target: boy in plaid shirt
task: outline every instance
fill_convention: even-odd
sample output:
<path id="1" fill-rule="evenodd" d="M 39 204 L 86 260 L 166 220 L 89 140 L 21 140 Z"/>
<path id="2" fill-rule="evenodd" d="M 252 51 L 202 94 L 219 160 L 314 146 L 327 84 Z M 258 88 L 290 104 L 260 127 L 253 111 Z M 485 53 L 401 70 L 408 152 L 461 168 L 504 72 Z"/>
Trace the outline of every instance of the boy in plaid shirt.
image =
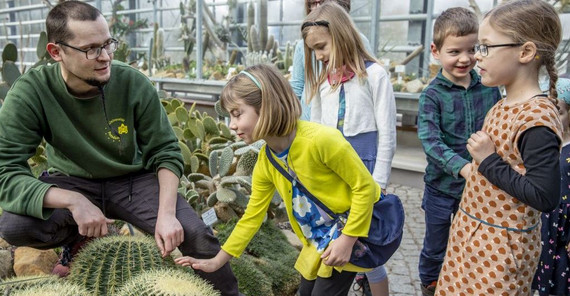
<path id="1" fill-rule="evenodd" d="M 457 210 L 465 183 L 464 177 L 469 171 L 472 159 L 466 148 L 467 141 L 471 135 L 481 129 L 486 113 L 500 98 L 499 89 L 483 86 L 477 73 L 473 69 L 476 63 L 474 46 L 477 42 L 478 20 L 474 13 L 464 8 L 456 7 L 445 11 L 436 19 L 431 50 L 433 57 L 441 63 L 442 68 L 436 77 L 422 93 L 419 100 L 418 135 L 423 147 L 428 163 L 424 177 L 425 187 L 422 203 L 422 208 L 425 212 L 426 227 L 423 247 L 419 261 L 419 271 L 423 295 L 433 295 L 446 250 L 452 218 Z"/>

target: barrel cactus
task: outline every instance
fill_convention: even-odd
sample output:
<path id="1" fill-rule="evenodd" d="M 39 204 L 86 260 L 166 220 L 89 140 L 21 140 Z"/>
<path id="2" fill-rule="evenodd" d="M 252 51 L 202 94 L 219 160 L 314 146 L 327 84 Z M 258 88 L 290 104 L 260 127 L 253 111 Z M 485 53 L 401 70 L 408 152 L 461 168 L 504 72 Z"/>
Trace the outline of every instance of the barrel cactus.
<path id="1" fill-rule="evenodd" d="M 3 295 L 18 296 L 83 296 L 89 296 L 92 294 L 82 287 L 76 284 L 61 280 L 60 281 L 56 281 L 37 285 L 29 286 L 25 288 L 16 290 Z"/>
<path id="2" fill-rule="evenodd" d="M 0 295 L 12 295 L 17 291 L 39 286 L 47 285 L 48 284 L 55 283 L 60 279 L 54 275 L 50 275 L 46 276 L 45 275 L 41 276 L 28 276 L 14 277 L 6 279 L 0 282 Z"/>
<path id="3" fill-rule="evenodd" d="M 159 270 L 152 270 L 142 273 L 128 281 L 116 294 L 118 296 L 216 296 L 221 294 L 204 280 L 189 272 L 184 271 L 180 269 L 161 269 Z"/>
<path id="4" fill-rule="evenodd" d="M 173 260 L 169 257 L 163 259 L 155 242 L 150 236 L 111 236 L 95 240 L 84 248 L 74 259 L 69 280 L 82 286 L 91 291 L 91 295 L 109 295 L 113 294 L 128 280 L 146 270 L 160 268 L 174 265 Z"/>

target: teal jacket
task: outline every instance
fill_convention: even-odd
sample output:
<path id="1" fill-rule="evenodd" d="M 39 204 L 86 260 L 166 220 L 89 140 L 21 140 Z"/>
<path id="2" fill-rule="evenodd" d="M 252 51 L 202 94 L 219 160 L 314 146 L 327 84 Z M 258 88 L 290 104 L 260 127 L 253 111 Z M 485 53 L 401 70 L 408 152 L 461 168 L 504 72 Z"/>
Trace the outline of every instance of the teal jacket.
<path id="1" fill-rule="evenodd" d="M 335 213 L 343 213 L 350 210 L 346 225 L 342 232 L 346 235 L 357 237 L 367 237 L 372 215 L 373 205 L 379 198 L 381 189 L 351 146 L 337 129 L 310 122 L 299 120 L 296 135 L 291 145 L 288 156 L 288 165 L 296 174 L 301 183 L 316 197 Z M 222 249 L 234 257 L 239 257 L 247 245 L 258 230 L 264 218 L 276 189 L 283 199 L 292 228 L 304 245 L 295 267 L 306 279 L 313 280 L 317 275 L 328 278 L 332 270 L 325 267 L 315 249 L 305 238 L 292 213 L 292 184 L 273 167 L 266 155 L 265 145 L 259 153 L 259 157 L 253 172 L 252 181 L 252 193 L 246 210 Z M 343 269 L 351 271 L 361 271 L 361 268 L 349 264 Z"/>
<path id="2" fill-rule="evenodd" d="M 146 76 L 126 64 L 113 61 L 110 80 L 104 87 L 104 93 L 108 122 L 103 111 L 102 95 L 80 100 L 69 93 L 62 77 L 59 63 L 32 69 L 18 79 L 8 93 L 0 112 L 0 207 L 9 212 L 46 219 L 51 213 L 51 209 L 43 208 L 43 198 L 50 185 L 35 179 L 31 172 L 27 162 L 43 139 L 47 142 L 46 150 L 49 168 L 67 175 L 88 178 L 106 178 L 119 176 L 143 170 L 156 171 L 163 166 L 181 177 L 183 162 L 178 142 L 158 97 L 156 90 Z"/>

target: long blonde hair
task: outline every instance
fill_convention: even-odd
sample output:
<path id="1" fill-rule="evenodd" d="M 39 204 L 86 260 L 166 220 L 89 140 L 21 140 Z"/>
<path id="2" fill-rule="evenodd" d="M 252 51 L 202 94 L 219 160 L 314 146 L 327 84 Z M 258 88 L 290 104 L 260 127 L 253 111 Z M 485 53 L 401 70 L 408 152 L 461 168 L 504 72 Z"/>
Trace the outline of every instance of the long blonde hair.
<path id="1" fill-rule="evenodd" d="M 307 99 L 308 103 L 317 94 L 319 85 L 324 82 L 329 72 L 334 69 L 341 70 L 343 65 L 355 73 L 359 79 L 367 77 L 366 70 L 365 61 L 369 61 L 378 62 L 366 50 L 360 37 L 360 35 L 350 17 L 342 7 L 331 1 L 319 6 L 315 9 L 305 18 L 302 29 L 302 36 L 305 41 L 304 45 L 305 61 L 305 75 L 307 83 Z M 307 46 L 306 39 L 309 33 L 317 27 L 324 28 L 331 36 L 331 47 L 329 61 L 327 68 L 323 71 L 319 71 L 319 65 L 312 50 Z M 335 91 L 340 85 L 340 81 L 331 86 Z"/>
<path id="2" fill-rule="evenodd" d="M 297 122 L 301 114 L 301 105 L 288 81 L 284 77 L 274 66 L 263 64 L 247 67 L 243 72 L 239 74 L 230 79 L 223 89 L 220 98 L 222 108 L 230 111 L 238 105 L 240 100 L 253 107 L 259 116 L 259 118 L 253 133 L 253 140 L 256 141 L 264 138 L 268 136 L 286 136 L 295 130 Z M 248 76 L 244 71 L 253 77 Z"/>
<path id="3" fill-rule="evenodd" d="M 544 65 L 550 78 L 549 92 L 549 96 L 555 105 L 557 105 L 557 96 L 556 83 L 558 78 L 557 70 L 555 64 L 555 53 L 562 38 L 562 29 L 560 20 L 552 5 L 540 0 L 522 0 L 518 1 L 510 1 L 497 6 L 486 14 L 484 18 L 489 19 L 489 23 L 492 27 L 513 39 L 514 43 L 518 43 L 533 42 L 537 48 L 537 52 L 536 56 L 539 61 L 539 67 Z"/>

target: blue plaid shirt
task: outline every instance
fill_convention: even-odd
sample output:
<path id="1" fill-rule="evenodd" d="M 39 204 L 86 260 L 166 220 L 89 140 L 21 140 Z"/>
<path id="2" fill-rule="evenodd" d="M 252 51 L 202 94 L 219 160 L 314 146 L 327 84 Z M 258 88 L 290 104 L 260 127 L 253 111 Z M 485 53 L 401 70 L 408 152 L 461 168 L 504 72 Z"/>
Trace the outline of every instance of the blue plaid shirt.
<path id="1" fill-rule="evenodd" d="M 444 194 L 460 199 L 466 181 L 458 174 L 464 165 L 471 162 L 472 158 L 466 148 L 467 141 L 471 135 L 481 129 L 487 112 L 501 97 L 498 88 L 492 88 L 486 87 L 481 84 L 479 75 L 472 69 L 470 73 L 471 82 L 468 88 L 456 85 L 445 77 L 440 70 L 437 76 L 422 93 L 419 99 L 418 136 L 422 144 L 428 162 L 424 179 L 426 185 Z"/>

